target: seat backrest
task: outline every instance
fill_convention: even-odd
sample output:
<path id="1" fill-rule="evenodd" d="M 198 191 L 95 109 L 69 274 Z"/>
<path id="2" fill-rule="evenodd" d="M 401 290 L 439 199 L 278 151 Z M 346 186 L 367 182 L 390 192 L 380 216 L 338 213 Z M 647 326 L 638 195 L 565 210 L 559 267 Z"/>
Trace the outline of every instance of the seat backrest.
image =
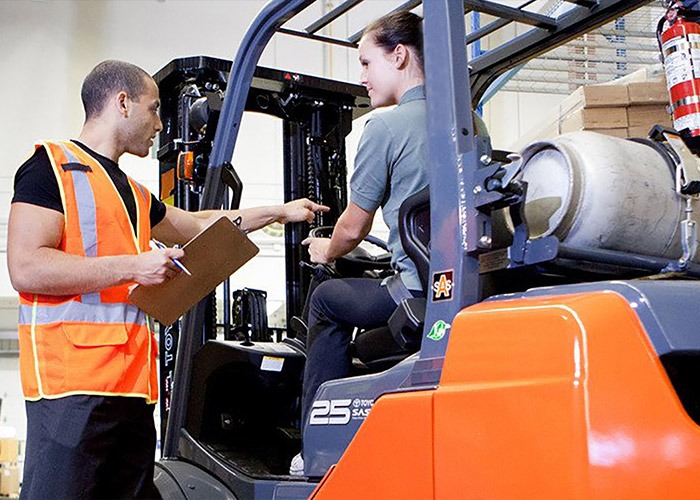
<path id="1" fill-rule="evenodd" d="M 423 189 L 405 200 L 399 208 L 399 233 L 404 250 L 416 267 L 424 293 L 428 287 L 429 264 L 430 254 L 430 212 L 429 185 Z M 417 349 L 417 345 L 406 346 L 400 345 L 393 336 L 390 327 L 386 326 L 366 331 L 358 335 L 353 343 L 354 355 L 373 371 L 381 371 L 397 363 L 412 353 Z M 417 332 L 419 336 L 423 332 Z"/>
<path id="2" fill-rule="evenodd" d="M 429 268 L 430 256 L 430 198 L 429 185 L 420 191 L 404 200 L 399 210 L 399 233 L 404 250 L 416 267 L 424 292 L 428 289 Z"/>

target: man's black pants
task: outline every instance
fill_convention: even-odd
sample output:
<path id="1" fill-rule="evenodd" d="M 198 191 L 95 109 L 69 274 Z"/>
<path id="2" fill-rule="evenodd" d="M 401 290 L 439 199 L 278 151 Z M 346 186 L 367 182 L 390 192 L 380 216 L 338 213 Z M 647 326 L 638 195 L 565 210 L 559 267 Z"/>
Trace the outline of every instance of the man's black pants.
<path id="1" fill-rule="evenodd" d="M 156 436 L 153 415 L 154 405 L 135 397 L 111 397 L 77 395 L 53 400 L 44 399 L 26 403 L 28 425 L 24 472 L 20 498 L 29 500 L 66 499 L 158 498 L 153 482 Z"/>

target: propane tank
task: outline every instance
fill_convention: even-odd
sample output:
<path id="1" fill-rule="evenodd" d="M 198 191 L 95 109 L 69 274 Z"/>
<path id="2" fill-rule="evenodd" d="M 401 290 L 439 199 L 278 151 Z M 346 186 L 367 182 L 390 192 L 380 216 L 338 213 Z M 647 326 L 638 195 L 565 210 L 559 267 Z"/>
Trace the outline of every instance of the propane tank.
<path id="1" fill-rule="evenodd" d="M 532 238 L 554 235 L 562 242 L 577 247 L 607 249 L 675 259 L 681 258 L 680 223 L 684 216 L 685 202 L 675 191 L 674 173 L 662 151 L 648 145 L 591 132 L 582 131 L 565 134 L 555 139 L 533 143 L 522 151 L 522 180 L 528 183 L 525 214 Z M 700 209 L 699 202 L 695 199 L 692 203 L 695 210 Z"/>
<path id="2" fill-rule="evenodd" d="M 697 21 L 700 16 L 700 7 L 697 0 L 666 0 L 667 12 L 657 25 L 657 33 L 669 94 L 674 126 L 677 131 L 681 132 L 687 144 L 696 154 L 700 149 L 700 26 Z"/>

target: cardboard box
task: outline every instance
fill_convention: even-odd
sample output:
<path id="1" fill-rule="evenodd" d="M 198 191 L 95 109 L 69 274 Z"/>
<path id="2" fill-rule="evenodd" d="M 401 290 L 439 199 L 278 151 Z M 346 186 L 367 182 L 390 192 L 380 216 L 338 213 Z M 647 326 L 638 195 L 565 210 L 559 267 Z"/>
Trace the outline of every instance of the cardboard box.
<path id="1" fill-rule="evenodd" d="M 629 101 L 631 106 L 644 105 L 665 105 L 669 103 L 669 96 L 665 81 L 659 81 L 657 82 L 640 82 L 630 83 L 628 86 Z"/>
<path id="2" fill-rule="evenodd" d="M 517 150 L 537 140 L 552 138 L 565 133 L 581 130 L 592 130 L 622 138 L 624 129 L 627 137 L 646 137 L 651 126 L 657 123 L 670 126 L 672 121 L 663 110 L 668 103 L 668 93 L 666 89 L 664 70 L 660 64 L 652 67 L 645 67 L 626 76 L 604 84 L 584 86 L 579 88 L 562 101 L 560 105 L 546 114 L 538 125 L 529 130 L 511 145 L 511 149 Z"/>
<path id="3" fill-rule="evenodd" d="M 672 126 L 672 120 L 667 110 L 666 106 L 635 106 L 627 109 L 628 121 L 629 128 L 645 127 L 649 130 L 653 125 L 657 124 L 669 126 Z"/>
<path id="4" fill-rule="evenodd" d="M 576 90 L 561 103 L 559 112 L 560 116 L 564 116 L 579 108 L 623 107 L 629 105 L 629 99 L 627 87 L 619 85 L 591 85 L 580 87 Z"/>
<path id="5" fill-rule="evenodd" d="M 19 452 L 19 441 L 16 439 L 4 438 L 0 440 L 0 463 L 15 462 L 17 461 Z"/>
<path id="6" fill-rule="evenodd" d="M 625 107 L 610 107 L 608 108 L 585 108 L 577 110 L 562 119 L 560 129 L 562 134 L 574 131 L 590 129 L 608 129 L 627 128 L 628 122 L 627 111 Z"/>
<path id="7" fill-rule="evenodd" d="M 16 497 L 19 493 L 20 481 L 19 470 L 17 464 L 5 465 L 0 466 L 0 495 Z"/>

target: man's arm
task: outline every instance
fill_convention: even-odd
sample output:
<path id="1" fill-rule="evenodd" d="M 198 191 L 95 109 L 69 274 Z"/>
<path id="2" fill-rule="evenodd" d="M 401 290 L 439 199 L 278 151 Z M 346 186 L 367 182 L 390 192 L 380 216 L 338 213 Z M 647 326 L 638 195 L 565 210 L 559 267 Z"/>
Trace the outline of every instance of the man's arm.
<path id="1" fill-rule="evenodd" d="M 307 238 L 301 244 L 309 246 L 309 253 L 312 262 L 321 264 L 330 263 L 338 257 L 346 254 L 358 246 L 363 239 L 368 235 L 371 229 L 375 213 L 366 211 L 351 201 L 347 208 L 341 215 L 336 224 L 331 238 Z"/>
<path id="2" fill-rule="evenodd" d="M 233 221 L 241 217 L 241 223 L 240 228 L 248 232 L 253 231 L 275 222 L 281 223 L 306 221 L 311 222 L 317 212 L 326 212 L 330 208 L 315 203 L 307 199 L 298 199 L 282 205 L 249 208 L 237 210 L 211 210 L 195 212 L 188 212 L 172 206 L 166 206 L 166 214 L 163 220 L 152 229 L 154 237 L 169 244 L 184 244 L 219 218 L 225 216 Z"/>
<path id="3" fill-rule="evenodd" d="M 177 249 L 156 250 L 137 255 L 131 255 L 88 258 L 68 254 L 57 249 L 63 236 L 64 216 L 53 210 L 26 203 L 12 203 L 9 219 L 7 256 L 10 279 L 15 290 L 22 293 L 38 293 L 52 295 L 66 295 L 95 292 L 116 285 L 134 282 L 146 285 L 162 283 L 179 272 L 171 259 L 184 257 L 184 251 Z"/>

